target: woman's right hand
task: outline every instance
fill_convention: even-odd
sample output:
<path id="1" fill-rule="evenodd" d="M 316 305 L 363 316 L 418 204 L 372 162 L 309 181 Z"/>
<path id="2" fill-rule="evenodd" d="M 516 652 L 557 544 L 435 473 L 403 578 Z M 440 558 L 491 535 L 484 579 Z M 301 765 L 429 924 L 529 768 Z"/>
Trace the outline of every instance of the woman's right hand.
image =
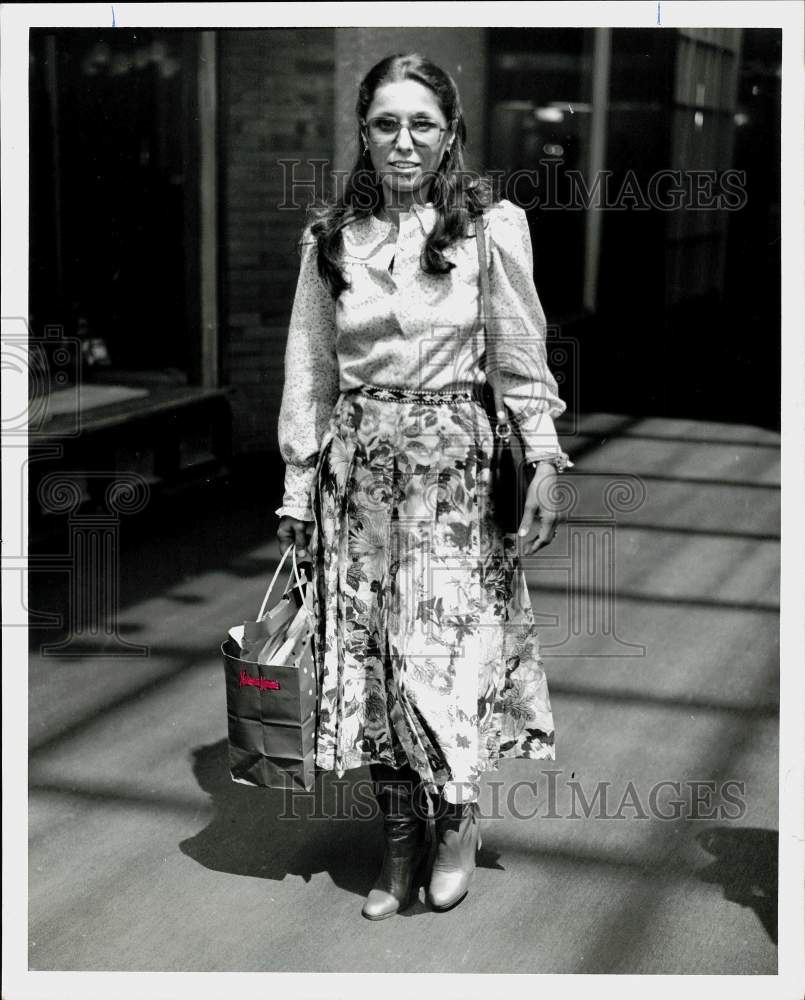
<path id="1" fill-rule="evenodd" d="M 281 554 L 284 554 L 291 545 L 296 545 L 296 555 L 297 561 L 309 560 L 311 558 L 307 548 L 312 535 L 314 526 L 313 522 L 301 520 L 284 514 L 280 519 L 277 531 L 277 538 L 279 542 Z"/>

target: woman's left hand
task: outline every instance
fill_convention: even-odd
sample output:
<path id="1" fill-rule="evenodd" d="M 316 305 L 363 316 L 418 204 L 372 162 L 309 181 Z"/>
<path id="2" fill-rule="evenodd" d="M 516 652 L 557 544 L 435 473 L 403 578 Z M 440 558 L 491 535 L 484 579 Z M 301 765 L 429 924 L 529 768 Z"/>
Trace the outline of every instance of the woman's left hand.
<path id="1" fill-rule="evenodd" d="M 558 473 L 554 465 L 548 462 L 538 462 L 525 498 L 523 515 L 518 533 L 518 540 L 521 544 L 521 555 L 530 555 L 551 543 L 557 533 L 558 510 L 551 506 L 551 501 L 555 492 L 554 488 Z M 540 526 L 536 537 L 531 537 L 535 525 Z"/>

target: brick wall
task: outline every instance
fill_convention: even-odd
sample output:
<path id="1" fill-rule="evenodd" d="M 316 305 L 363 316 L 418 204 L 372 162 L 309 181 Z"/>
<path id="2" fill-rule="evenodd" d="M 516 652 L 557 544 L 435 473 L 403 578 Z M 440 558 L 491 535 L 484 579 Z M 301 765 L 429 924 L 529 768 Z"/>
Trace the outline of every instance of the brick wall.
<path id="1" fill-rule="evenodd" d="M 303 161 L 332 157 L 334 110 L 334 37 L 332 28 L 226 31 L 220 32 L 219 65 L 220 93 L 219 140 L 220 155 L 221 323 L 222 382 L 238 389 L 233 398 L 233 439 L 236 452 L 277 450 L 277 421 L 282 389 L 285 342 L 298 271 L 296 244 L 304 219 L 303 210 L 282 210 L 284 171 L 279 159 L 303 160 L 297 170 L 300 176 L 311 176 Z"/>

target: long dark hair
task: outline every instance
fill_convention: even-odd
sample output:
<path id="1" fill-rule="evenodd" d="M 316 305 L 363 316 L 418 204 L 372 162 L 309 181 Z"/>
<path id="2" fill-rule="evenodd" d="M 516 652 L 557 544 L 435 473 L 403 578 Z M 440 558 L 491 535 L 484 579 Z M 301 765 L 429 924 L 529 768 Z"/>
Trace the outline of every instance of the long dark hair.
<path id="1" fill-rule="evenodd" d="M 356 106 L 358 125 L 358 157 L 345 182 L 342 194 L 332 201 L 324 201 L 309 207 L 307 224 L 318 245 L 318 271 L 336 299 L 348 284 L 339 264 L 343 228 L 351 222 L 369 215 L 383 202 L 382 185 L 373 167 L 368 149 L 361 150 L 360 120 L 364 119 L 378 87 L 387 83 L 411 79 L 432 90 L 447 121 L 454 123 L 455 137 L 432 178 L 429 196 L 437 212 L 436 221 L 422 251 L 421 267 L 430 274 L 445 274 L 456 265 L 444 257 L 443 251 L 466 234 L 468 221 L 475 218 L 496 199 L 491 182 L 486 178 L 470 175 L 465 169 L 463 152 L 466 139 L 466 127 L 457 86 L 450 75 L 425 57 L 417 53 L 388 55 L 369 71 L 360 84 Z"/>

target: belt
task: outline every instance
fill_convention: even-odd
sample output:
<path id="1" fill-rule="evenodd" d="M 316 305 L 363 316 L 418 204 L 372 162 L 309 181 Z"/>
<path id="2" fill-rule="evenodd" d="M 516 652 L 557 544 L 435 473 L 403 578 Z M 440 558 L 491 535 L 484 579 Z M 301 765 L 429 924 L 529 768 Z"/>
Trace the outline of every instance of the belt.
<path id="1" fill-rule="evenodd" d="M 349 391 L 360 393 L 376 399 L 391 401 L 435 403 L 441 403 L 457 401 L 470 401 L 478 399 L 478 390 L 471 388 L 455 390 L 426 390 L 376 386 L 372 385 L 364 385 L 359 388 Z"/>

